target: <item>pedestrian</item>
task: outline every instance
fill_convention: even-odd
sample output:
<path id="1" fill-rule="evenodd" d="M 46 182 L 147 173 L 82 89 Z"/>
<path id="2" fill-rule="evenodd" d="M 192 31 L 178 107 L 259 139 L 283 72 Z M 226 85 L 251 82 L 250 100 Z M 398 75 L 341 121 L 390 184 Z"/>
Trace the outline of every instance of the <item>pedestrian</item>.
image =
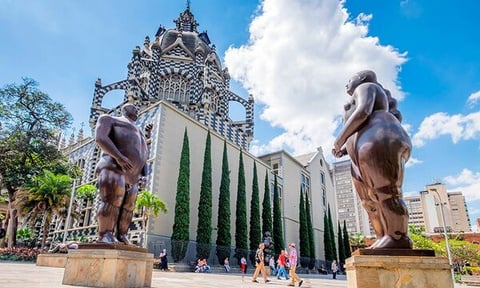
<path id="1" fill-rule="evenodd" d="M 252 282 L 258 283 L 258 282 L 257 278 L 260 271 L 264 279 L 265 284 L 271 281 L 267 279 L 266 269 L 265 271 L 264 252 L 265 245 L 264 243 L 260 243 L 255 255 L 256 268 L 252 279 Z"/>
<path id="2" fill-rule="evenodd" d="M 163 249 L 159 256 L 160 258 L 161 263 L 160 268 L 161 271 L 168 271 L 168 262 L 166 249 Z"/>
<path id="3" fill-rule="evenodd" d="M 230 270 L 229 260 L 227 256 L 224 260 L 224 267 L 226 272 L 229 272 Z"/>
<path id="4" fill-rule="evenodd" d="M 299 278 L 300 277 L 296 274 L 297 260 L 297 252 L 295 247 L 295 243 L 290 243 L 289 246 L 289 257 L 288 255 L 290 268 L 289 274 L 291 278 L 291 282 L 288 286 L 295 286 L 295 282 L 299 282 L 298 287 L 301 287 L 303 283 L 303 280 Z"/>
<path id="5" fill-rule="evenodd" d="M 332 265 L 331 263 L 331 268 L 333 276 L 333 279 L 336 279 L 336 275 L 338 270 L 338 268 L 336 260 L 333 260 Z"/>
<path id="6" fill-rule="evenodd" d="M 269 266 L 271 271 L 271 275 L 274 276 L 276 276 L 277 272 L 275 264 L 275 260 L 273 256 L 271 258 L 270 256 L 269 262 Z"/>
<path id="7" fill-rule="evenodd" d="M 287 262 L 286 261 L 286 255 L 285 250 L 281 250 L 281 252 L 278 258 L 277 264 L 278 262 L 277 279 L 279 279 L 280 280 L 282 276 L 285 277 L 285 280 L 289 280 L 289 277 L 286 271 Z"/>

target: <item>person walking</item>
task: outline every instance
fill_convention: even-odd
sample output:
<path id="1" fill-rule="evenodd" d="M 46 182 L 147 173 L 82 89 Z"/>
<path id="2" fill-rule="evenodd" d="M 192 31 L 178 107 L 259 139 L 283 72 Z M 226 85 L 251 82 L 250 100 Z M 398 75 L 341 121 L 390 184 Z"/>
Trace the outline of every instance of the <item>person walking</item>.
<path id="1" fill-rule="evenodd" d="M 289 277 L 287 273 L 286 272 L 286 264 L 287 266 L 286 259 L 286 255 L 285 250 L 281 250 L 281 252 L 278 259 L 278 264 L 277 279 L 279 279 L 280 280 L 282 276 L 285 277 L 285 280 L 289 280 Z"/>
<path id="2" fill-rule="evenodd" d="M 291 279 L 291 284 L 290 282 L 289 286 L 295 286 L 295 282 L 298 282 L 298 287 L 301 287 L 303 283 L 303 280 L 299 278 L 300 277 L 296 274 L 297 260 L 297 252 L 295 247 L 295 243 L 290 243 L 289 246 L 289 251 L 288 256 L 290 268 L 289 274 Z"/>
<path id="3" fill-rule="evenodd" d="M 265 243 L 260 243 L 255 255 L 256 268 L 252 279 L 252 282 L 258 283 L 258 282 L 257 278 L 259 273 L 261 273 L 264 279 L 265 284 L 271 281 L 267 279 L 266 269 L 265 271 L 264 254 Z"/>
<path id="4" fill-rule="evenodd" d="M 331 265 L 332 275 L 333 273 L 333 279 L 336 279 L 336 275 L 338 271 L 338 266 L 336 260 L 333 260 L 333 261 Z"/>

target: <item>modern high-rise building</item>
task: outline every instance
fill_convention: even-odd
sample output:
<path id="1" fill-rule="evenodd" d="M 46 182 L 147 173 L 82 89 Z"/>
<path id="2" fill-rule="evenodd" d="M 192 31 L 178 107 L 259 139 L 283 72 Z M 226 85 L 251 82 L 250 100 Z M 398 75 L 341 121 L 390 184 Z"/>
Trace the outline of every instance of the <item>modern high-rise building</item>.
<path id="1" fill-rule="evenodd" d="M 212 225 L 211 243 L 215 243 L 220 184 L 222 175 L 222 156 L 225 143 L 228 158 L 230 183 L 231 238 L 235 240 L 235 208 L 236 204 L 240 153 L 243 157 L 247 199 L 247 211 L 250 211 L 254 165 L 256 163 L 260 198 L 262 202 L 264 178 L 268 176 L 269 183 L 273 186 L 274 172 L 277 176 L 281 194 L 284 241 L 299 243 L 299 207 L 300 193 L 305 193 L 311 206 L 312 223 L 315 231 L 316 259 L 323 259 L 323 218 L 325 207 L 331 206 L 332 212 L 336 210 L 333 187 L 328 171 L 328 166 L 320 149 L 309 157 L 294 158 L 284 151 L 257 157 L 247 152 L 254 133 L 253 112 L 254 101 L 252 95 L 245 99 L 230 91 L 228 69 L 224 68 L 207 33 L 197 31 L 198 24 L 188 6 L 175 21 L 175 27 L 167 29 L 161 25 L 152 41 L 147 35 L 143 47 L 136 47 L 128 66 L 127 78 L 105 86 L 100 79 L 96 81 L 91 110 L 90 123 L 93 135 L 97 118 L 103 114 L 119 115 L 120 108 L 126 103 L 133 103 L 141 110 L 137 122 L 141 128 L 152 122 L 154 128 L 148 141 L 149 149 L 147 190 L 157 195 L 167 203 L 169 213 L 151 219 L 146 227 L 142 227 L 139 213 L 130 227 L 130 238 L 135 243 L 141 244 L 157 255 L 164 248 L 170 249 L 170 240 L 173 230 L 178 173 L 184 132 L 188 134 L 190 159 L 189 232 L 190 241 L 187 258 L 191 261 L 195 259 L 195 240 L 198 225 Z M 77 143 L 69 142 L 69 146 L 64 149 L 72 162 L 76 163 L 84 170 L 81 179 L 77 179 L 76 184 L 96 183 L 95 168 L 101 152 L 92 138 L 79 137 Z M 86 238 L 93 241 L 96 237 L 96 214 L 98 202 L 84 201 L 81 208 L 82 217 L 66 225 L 60 220 L 53 235 L 54 241 L 60 239 L 66 231 L 68 238 Z M 212 221 L 203 223 L 204 219 L 199 219 L 198 213 L 206 137 L 210 131 L 211 137 L 212 189 Z M 124 100 L 112 109 L 105 107 L 104 101 L 114 89 L 124 92 Z M 243 106 L 245 118 L 240 122 L 230 119 L 229 102 L 238 102 Z M 212 252 L 212 262 L 216 258 Z M 273 192 L 272 186 L 270 192 L 272 198 Z M 232 239 L 232 249 L 235 244 Z"/>
<path id="2" fill-rule="evenodd" d="M 343 226 L 344 220 L 349 234 L 354 234 L 360 233 L 365 236 L 373 236 L 375 235 L 368 219 L 368 215 L 363 207 L 360 199 L 353 184 L 351 177 L 351 160 L 343 160 L 345 161 L 335 162 L 332 164 L 331 173 L 334 185 L 336 206 L 337 206 L 337 215 L 338 219 Z"/>
<path id="3" fill-rule="evenodd" d="M 418 192 L 420 194 L 404 198 L 410 215 L 409 224 L 413 225 L 419 228 L 423 227 L 426 233 L 442 233 L 445 225 L 447 232 L 471 232 L 471 228 L 467 205 L 464 197 L 461 192 L 448 192 L 444 184 L 438 182 L 426 186 L 424 191 Z"/>

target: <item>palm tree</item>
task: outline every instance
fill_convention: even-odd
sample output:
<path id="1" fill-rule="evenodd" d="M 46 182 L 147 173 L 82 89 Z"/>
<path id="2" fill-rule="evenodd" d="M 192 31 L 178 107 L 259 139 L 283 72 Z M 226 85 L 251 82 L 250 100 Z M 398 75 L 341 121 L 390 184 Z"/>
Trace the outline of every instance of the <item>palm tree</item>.
<path id="1" fill-rule="evenodd" d="M 44 249 L 50 223 L 55 215 L 61 216 L 68 207 L 71 194 L 71 184 L 72 180 L 69 176 L 62 174 L 56 174 L 44 169 L 43 174 L 35 176 L 31 182 L 17 192 L 14 206 L 20 211 L 20 215 L 24 217 L 28 223 L 34 223 L 40 217 L 42 217 L 43 226 L 41 246 L 42 251 Z"/>
<path id="2" fill-rule="evenodd" d="M 143 234 L 143 247 L 146 243 L 146 229 L 149 218 L 151 216 L 157 217 L 160 212 L 167 213 L 168 209 L 166 203 L 162 200 L 156 195 L 146 190 L 142 190 L 138 195 L 136 201 L 136 209 L 143 212 L 142 220 Z"/>

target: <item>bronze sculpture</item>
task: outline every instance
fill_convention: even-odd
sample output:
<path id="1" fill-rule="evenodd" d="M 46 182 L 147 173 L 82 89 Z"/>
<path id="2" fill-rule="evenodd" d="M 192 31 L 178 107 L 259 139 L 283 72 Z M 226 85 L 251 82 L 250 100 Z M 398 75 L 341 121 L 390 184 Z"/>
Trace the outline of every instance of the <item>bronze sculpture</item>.
<path id="1" fill-rule="evenodd" d="M 112 244 L 120 242 L 131 245 L 127 234 L 133 215 L 134 206 L 139 188 L 139 183 L 146 175 L 146 163 L 148 155 L 148 149 L 144 135 L 135 124 L 138 114 L 137 108 L 131 104 L 127 104 L 122 107 L 122 117 L 107 115 L 100 116 L 96 124 L 95 137 L 96 142 L 103 152 L 102 157 L 96 166 L 101 201 L 98 211 L 98 236 L 97 243 L 108 243 Z M 148 136 L 153 126 L 150 124 L 145 128 Z"/>
<path id="2" fill-rule="evenodd" d="M 404 164 L 409 159 L 411 151 L 411 142 L 409 136 L 400 124 L 401 115 L 396 106 L 396 100 L 391 96 L 389 91 L 385 89 L 377 82 L 376 75 L 373 71 L 365 70 L 354 75 L 346 86 L 347 92 L 353 98 L 345 105 L 344 118 L 344 126 L 335 140 L 332 152 L 337 158 L 349 154 L 352 164 L 352 180 L 364 207 L 374 228 L 377 238 L 376 242 L 368 248 L 377 249 L 386 249 L 390 248 L 412 249 L 412 242 L 408 236 L 408 211 L 402 197 L 401 189 L 404 175 Z"/>

